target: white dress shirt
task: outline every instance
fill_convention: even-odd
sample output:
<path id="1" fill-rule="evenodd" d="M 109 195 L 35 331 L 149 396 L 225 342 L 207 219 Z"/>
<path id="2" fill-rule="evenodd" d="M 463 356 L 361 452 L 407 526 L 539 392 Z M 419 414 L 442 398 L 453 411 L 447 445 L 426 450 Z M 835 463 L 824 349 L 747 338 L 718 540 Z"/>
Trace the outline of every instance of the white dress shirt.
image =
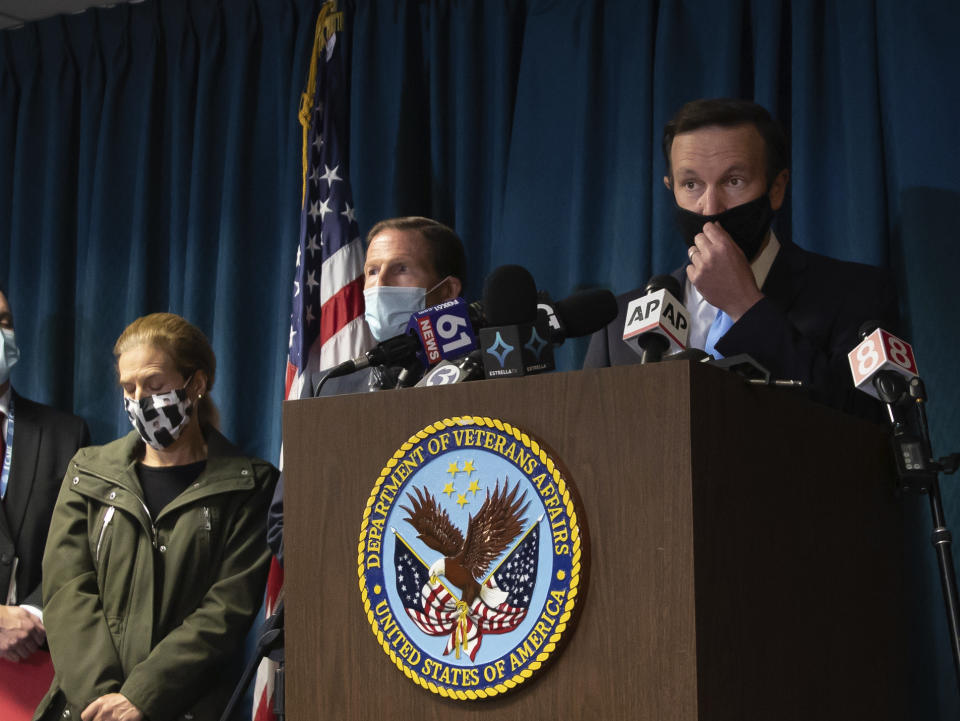
<path id="1" fill-rule="evenodd" d="M 0 424 L 0 431 L 3 435 L 4 439 L 6 438 L 7 426 L 7 421 L 9 413 L 9 407 L 12 390 L 12 386 L 8 385 L 6 390 L 0 397 L 0 410 L 3 414 L 2 424 Z"/>

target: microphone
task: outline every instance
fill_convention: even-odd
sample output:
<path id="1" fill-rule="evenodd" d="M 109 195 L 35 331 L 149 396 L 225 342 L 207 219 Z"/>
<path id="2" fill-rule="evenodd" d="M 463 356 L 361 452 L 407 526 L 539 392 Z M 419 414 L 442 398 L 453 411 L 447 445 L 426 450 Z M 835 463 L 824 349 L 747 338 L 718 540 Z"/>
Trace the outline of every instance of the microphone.
<path id="1" fill-rule="evenodd" d="M 371 366 L 392 365 L 406 365 L 416 358 L 416 353 L 421 346 L 420 341 L 417 337 L 407 334 L 402 334 L 378 343 L 375 347 L 354 359 L 345 361 L 330 369 L 321 379 L 314 391 L 314 396 L 318 395 L 322 386 L 327 380 L 347 375 Z"/>
<path id="2" fill-rule="evenodd" d="M 460 297 L 414 313 L 408 322 L 406 333 L 387 339 L 362 355 L 333 367 L 318 383 L 314 395 L 318 394 L 322 386 L 328 379 L 347 375 L 372 366 L 404 366 L 406 370 L 418 360 L 421 365 L 429 367 L 443 360 L 464 355 L 477 346 L 471 317 L 477 314 L 477 310 Z M 413 370 L 403 373 L 401 384 L 405 385 Z"/>
<path id="3" fill-rule="evenodd" d="M 904 489 L 939 493 L 936 476 L 944 468 L 942 460 L 934 462 L 925 409 L 926 393 L 923 381 L 919 376 L 912 348 L 910 344 L 882 329 L 876 321 L 868 321 L 861 326 L 859 333 L 862 340 L 848 355 L 855 387 L 885 403 L 892 431 L 892 441 L 899 479 Z"/>
<path id="4" fill-rule="evenodd" d="M 536 284 L 528 270 L 518 265 L 505 265 L 494 269 L 485 281 L 482 305 L 487 327 L 480 329 L 480 343 L 484 373 L 487 378 L 498 377 L 520 376 L 553 368 L 552 346 L 549 341 L 550 331 L 545 313 L 538 313 Z"/>
<path id="5" fill-rule="evenodd" d="M 505 265 L 495 268 L 486 278 L 482 295 L 482 308 L 487 326 L 504 326 L 535 322 L 537 313 L 537 296 L 536 285 L 532 276 L 526 268 L 518 265 Z"/>
<path id="6" fill-rule="evenodd" d="M 679 281 L 671 275 L 659 275 L 651 278 L 644 288 L 644 295 L 628 304 L 622 340 L 641 355 L 641 363 L 659 362 L 665 353 L 681 351 L 685 348 L 689 334 L 689 313 L 677 298 L 682 292 Z"/>
<path id="7" fill-rule="evenodd" d="M 859 333 L 861 341 L 855 348 L 848 353 L 848 359 L 855 387 L 873 397 L 890 404 L 898 403 L 906 392 L 909 381 L 919 375 L 912 348 L 910 344 L 882 329 L 876 321 L 868 321 L 861 326 Z"/>
<path id="8" fill-rule="evenodd" d="M 480 379 L 484 378 L 483 356 L 483 350 L 476 349 L 456 360 L 443 360 L 425 373 L 421 380 L 417 383 L 415 387 L 429 387 L 441 385 L 448 385 Z"/>
<path id="9" fill-rule="evenodd" d="M 475 309 L 462 298 L 456 298 L 412 314 L 407 326 L 407 333 L 419 339 L 419 347 L 415 355 L 426 368 L 442 361 L 461 357 L 477 347 L 473 318 Z"/>
<path id="10" fill-rule="evenodd" d="M 538 315 L 535 281 L 527 269 L 518 265 L 506 265 L 495 268 L 485 279 L 482 301 L 469 304 L 466 308 L 471 327 L 479 333 L 480 345 L 489 351 L 478 349 L 475 335 L 469 345 L 462 339 L 468 331 L 462 320 L 449 324 L 449 328 L 438 326 L 438 331 L 447 331 L 451 353 L 442 352 L 440 361 L 417 383 L 417 387 L 454 384 L 484 377 L 488 353 L 497 359 L 494 375 L 522 375 L 530 371 L 540 359 L 528 357 L 532 351 L 523 347 L 530 344 L 537 327 Z M 547 335 L 544 324 L 541 320 L 542 335 Z M 552 355 L 547 360 L 552 367 Z"/>
<path id="11" fill-rule="evenodd" d="M 590 335 L 602 329 L 616 318 L 618 311 L 615 295 L 607 289 L 592 289 L 576 292 L 564 299 L 554 303 L 544 290 L 539 293 L 538 310 L 546 313 L 550 334 L 550 341 L 555 345 L 560 345 L 568 338 L 576 338 Z"/>
<path id="12" fill-rule="evenodd" d="M 530 290 L 534 281 L 526 270 L 518 266 L 504 266 L 494 271 L 485 283 L 484 302 L 470 304 L 471 320 L 486 342 L 483 347 L 496 349 L 496 330 L 500 331 L 500 339 L 505 340 L 515 328 L 520 330 L 522 374 L 539 372 L 554 367 L 547 346 L 540 348 L 540 357 L 535 356 L 537 338 L 554 346 L 562 344 L 566 338 L 586 336 L 601 329 L 617 316 L 617 301 L 611 292 L 600 289 L 577 292 L 558 302 L 553 302 L 545 291 L 538 292 L 537 321 L 529 326 Z M 417 386 L 445 385 L 478 379 L 484 376 L 484 350 L 474 350 L 459 359 L 445 359 L 427 372 Z M 493 360 L 492 375 L 503 375 L 499 360 Z M 492 324 L 491 320 L 502 325 L 491 334 L 481 329 Z"/>

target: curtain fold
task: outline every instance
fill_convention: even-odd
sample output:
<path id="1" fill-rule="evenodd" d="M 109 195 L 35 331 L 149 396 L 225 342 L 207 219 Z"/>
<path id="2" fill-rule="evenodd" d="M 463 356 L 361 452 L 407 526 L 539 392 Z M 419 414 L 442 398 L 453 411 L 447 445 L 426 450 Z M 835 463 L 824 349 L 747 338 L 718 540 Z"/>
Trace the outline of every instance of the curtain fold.
<path id="1" fill-rule="evenodd" d="M 144 313 L 167 309 L 184 315 L 207 332 L 221 361 L 213 396 L 221 407 L 225 432 L 253 452 L 275 459 L 280 444 L 279 405 L 299 200 L 299 129 L 296 114 L 319 2 L 251 0 L 229 3 L 164 0 L 58 17 L 0 33 L 0 150 L 0 278 L 9 289 L 24 358 L 13 381 L 26 394 L 72 409 L 88 418 L 95 440 L 105 441 L 126 431 L 113 371 L 112 343 L 126 324 Z"/>

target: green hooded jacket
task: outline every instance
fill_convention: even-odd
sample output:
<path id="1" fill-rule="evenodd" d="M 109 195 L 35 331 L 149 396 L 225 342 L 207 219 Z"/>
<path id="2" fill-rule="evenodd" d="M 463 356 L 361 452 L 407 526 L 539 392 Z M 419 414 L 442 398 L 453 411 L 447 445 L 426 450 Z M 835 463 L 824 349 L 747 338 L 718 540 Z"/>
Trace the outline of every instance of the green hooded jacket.
<path id="1" fill-rule="evenodd" d="M 115 692 L 123 694 L 151 721 L 217 721 L 236 683 L 236 674 L 224 674 L 224 666 L 233 669 L 245 637 L 261 603 L 270 556 L 264 536 L 267 511 L 278 472 L 270 463 L 245 457 L 216 430 L 204 427 L 209 459 L 197 480 L 151 519 L 135 469 L 144 445 L 135 431 L 105 446 L 81 449 L 70 463 L 54 511 L 43 563 L 44 623 L 55 669 L 53 684 L 36 711 L 34 719 L 79 719 L 84 708 L 98 697 Z"/>

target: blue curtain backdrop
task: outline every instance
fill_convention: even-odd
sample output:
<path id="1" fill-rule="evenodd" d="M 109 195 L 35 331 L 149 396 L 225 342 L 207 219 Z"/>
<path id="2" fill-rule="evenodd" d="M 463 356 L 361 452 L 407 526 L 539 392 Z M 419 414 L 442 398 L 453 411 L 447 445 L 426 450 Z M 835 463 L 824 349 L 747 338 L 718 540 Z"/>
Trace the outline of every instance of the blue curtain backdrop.
<path id="1" fill-rule="evenodd" d="M 770 108 L 792 132 L 792 183 L 777 229 L 809 250 L 894 268 L 902 295 L 903 335 L 913 342 L 928 389 L 935 453 L 960 450 L 960 414 L 953 376 L 958 330 L 950 305 L 959 259 L 955 208 L 960 207 L 960 157 L 956 129 L 960 108 L 955 39 L 960 31 L 960 7 L 954 1 L 618 0 L 358 0 L 349 3 L 352 63 L 350 150 L 357 215 L 363 232 L 382 217 L 416 213 L 440 218 L 462 233 L 472 265 L 467 296 L 478 297 L 484 276 L 500 263 L 522 263 L 555 298 L 590 285 L 625 291 L 683 262 L 683 247 L 671 226 L 671 198 L 662 185 L 659 129 L 680 104 L 694 97 L 728 95 L 753 98 Z M 225 432 L 250 451 L 275 460 L 280 446 L 280 408 L 300 199 L 300 133 L 296 118 L 319 0 L 148 0 L 141 4 L 89 11 L 0 32 L 0 282 L 8 288 L 23 357 L 12 378 L 20 392 L 86 416 L 98 443 L 126 431 L 110 353 L 114 338 L 136 316 L 161 309 L 179 312 L 208 332 L 220 362 L 214 396 L 221 409 Z M 925 499 L 906 499 L 909 629 L 912 720 L 960 717 Z M 943 495 L 954 530 L 960 528 L 960 493 L 949 478 Z M 565 369 L 578 366 L 583 342 L 567 344 L 561 356 Z"/>

